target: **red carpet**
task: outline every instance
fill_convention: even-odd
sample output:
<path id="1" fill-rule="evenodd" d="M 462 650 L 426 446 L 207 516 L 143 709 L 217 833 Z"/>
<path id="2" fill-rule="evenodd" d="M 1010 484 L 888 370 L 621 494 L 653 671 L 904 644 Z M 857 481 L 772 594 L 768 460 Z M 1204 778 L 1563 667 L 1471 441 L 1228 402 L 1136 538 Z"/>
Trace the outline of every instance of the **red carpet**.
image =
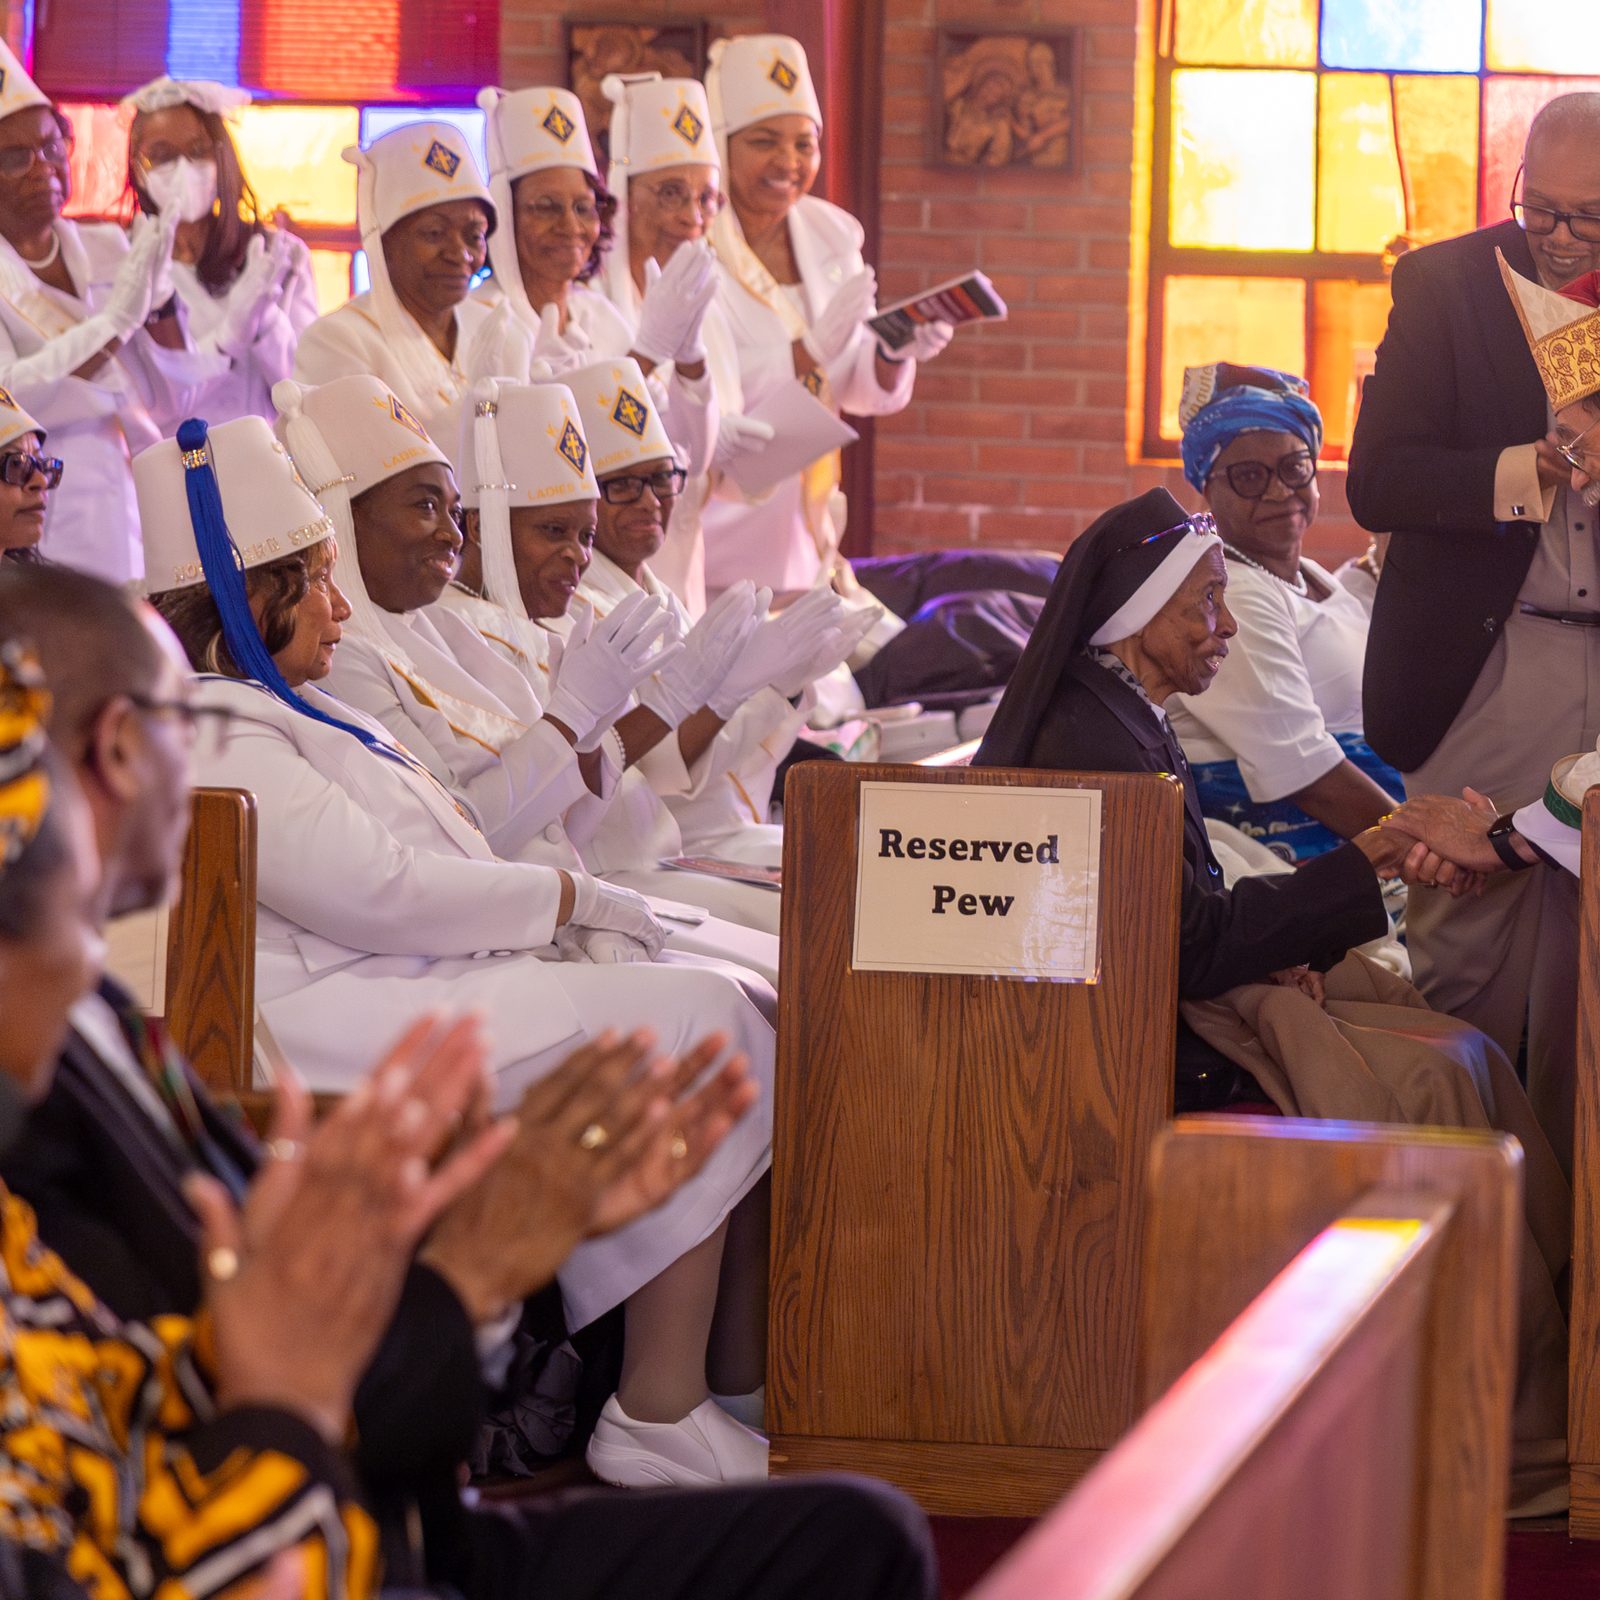
<path id="1" fill-rule="evenodd" d="M 1588 1600 L 1600 1593 L 1600 1541 L 1571 1541 L 1560 1531 L 1514 1533 L 1507 1538 L 1506 1600 Z M 941 1567 L 943 1600 L 959 1600 L 1031 1525 L 1026 1520 L 994 1518 L 934 1518 L 933 1529 Z"/>

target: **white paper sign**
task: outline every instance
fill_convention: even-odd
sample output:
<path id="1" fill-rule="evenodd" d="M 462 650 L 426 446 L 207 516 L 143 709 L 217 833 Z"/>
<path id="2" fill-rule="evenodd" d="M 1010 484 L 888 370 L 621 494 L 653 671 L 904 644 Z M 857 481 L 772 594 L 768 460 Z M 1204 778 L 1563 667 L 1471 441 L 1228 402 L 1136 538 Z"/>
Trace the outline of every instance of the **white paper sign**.
<path id="1" fill-rule="evenodd" d="M 856 970 L 930 972 L 1096 982 L 1099 976 L 1098 901 L 1102 797 L 1098 790 L 869 782 L 860 784 L 858 862 L 852 965 Z"/>
<path id="2" fill-rule="evenodd" d="M 810 466 L 816 459 L 857 440 L 860 435 L 821 404 L 797 378 L 782 384 L 747 414 L 775 428 L 775 437 L 758 452 L 738 455 L 726 470 L 742 492 L 751 497 L 762 495 L 779 483 Z"/>

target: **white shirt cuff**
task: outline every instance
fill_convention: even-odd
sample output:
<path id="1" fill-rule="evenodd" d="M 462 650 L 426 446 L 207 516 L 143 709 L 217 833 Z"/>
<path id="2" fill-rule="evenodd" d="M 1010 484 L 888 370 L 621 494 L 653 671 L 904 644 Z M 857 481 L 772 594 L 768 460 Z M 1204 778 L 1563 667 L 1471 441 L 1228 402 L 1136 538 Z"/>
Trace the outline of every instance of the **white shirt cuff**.
<path id="1" fill-rule="evenodd" d="M 1542 485 L 1538 477 L 1536 445 L 1528 444 L 1504 448 L 1497 461 L 1494 485 L 1494 515 L 1498 521 L 1548 521 L 1553 509 L 1556 491 L 1555 487 Z"/>

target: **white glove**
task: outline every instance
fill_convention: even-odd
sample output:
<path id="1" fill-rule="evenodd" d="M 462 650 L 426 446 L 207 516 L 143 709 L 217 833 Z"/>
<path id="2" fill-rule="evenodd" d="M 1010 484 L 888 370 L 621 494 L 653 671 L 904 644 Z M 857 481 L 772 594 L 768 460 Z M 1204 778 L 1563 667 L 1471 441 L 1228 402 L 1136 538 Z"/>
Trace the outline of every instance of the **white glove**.
<path id="1" fill-rule="evenodd" d="M 921 362 L 929 360 L 941 353 L 953 340 L 955 329 L 951 323 L 940 319 L 915 327 L 910 342 L 896 350 L 880 338 L 878 342 L 879 351 L 883 358 L 893 363 L 901 363 L 909 359 Z"/>
<path id="2" fill-rule="evenodd" d="M 775 436 L 775 430 L 771 425 L 737 413 L 722 412 L 719 417 L 718 434 L 713 459 L 714 467 L 725 470 L 734 461 L 746 455 L 759 454 Z"/>
<path id="3" fill-rule="evenodd" d="M 755 587 L 749 580 L 742 580 L 720 595 L 685 637 L 683 651 L 638 690 L 641 703 L 674 729 L 705 705 L 707 698 L 758 625 Z"/>
<path id="4" fill-rule="evenodd" d="M 869 266 L 863 269 L 840 285 L 802 339 L 803 346 L 819 366 L 827 367 L 845 353 L 862 323 L 874 312 L 876 293 L 875 275 Z"/>
<path id="5" fill-rule="evenodd" d="M 673 613 L 659 600 L 641 591 L 627 597 L 602 620 L 586 605 L 575 612 L 573 630 L 565 641 L 553 691 L 545 707 L 545 715 L 570 729 L 580 745 L 595 729 L 607 727 L 627 704 L 635 689 L 681 650 L 681 643 L 675 641 L 655 647 L 673 628 Z"/>
<path id="6" fill-rule="evenodd" d="M 828 588 L 813 588 L 777 616 L 762 622 L 749 638 L 739 658 L 734 661 L 707 701 L 708 708 L 727 721 L 750 697 L 781 679 L 787 682 L 810 661 L 822 635 L 842 623 L 845 609 L 842 600 Z"/>
<path id="7" fill-rule="evenodd" d="M 575 891 L 573 911 L 568 925 L 574 929 L 603 930 L 624 935 L 638 943 L 646 952 L 645 959 L 653 959 L 663 946 L 665 935 L 644 897 L 633 891 L 581 873 L 571 873 Z M 596 959 L 596 951 L 587 949 L 591 959 Z"/>
<path id="8" fill-rule="evenodd" d="M 175 211 L 171 217 L 142 215 L 136 219 L 130 233 L 131 245 L 118 268 L 105 303 L 97 312 L 108 324 L 113 338 L 127 338 L 144 325 L 153 308 L 156 282 L 168 268 L 177 223 Z"/>
<path id="9" fill-rule="evenodd" d="M 645 946 L 628 935 L 612 931 L 577 928 L 569 924 L 558 928 L 555 943 L 565 961 L 583 964 L 627 964 L 650 961 L 651 957 Z"/>
<path id="10" fill-rule="evenodd" d="M 839 623 L 821 630 L 809 659 L 796 663 L 791 672 L 774 677 L 771 686 L 786 699 L 793 699 L 804 691 L 811 683 L 849 661 L 862 641 L 884 614 L 882 607 L 869 606 L 856 611 L 847 611 Z"/>
<path id="11" fill-rule="evenodd" d="M 532 356 L 532 341 L 528 332 L 514 314 L 508 301 L 502 299 L 473 339 L 465 355 L 463 366 L 467 378 L 472 381 L 493 377 L 511 378 L 519 382 L 524 381 Z"/>
<path id="12" fill-rule="evenodd" d="M 699 240 L 679 245 L 663 271 L 652 258 L 645 262 L 645 283 L 638 330 L 631 349 L 658 365 L 671 361 L 692 365 L 705 359 L 706 352 L 700 335 L 703 321 L 717 290 L 717 268 L 708 246 Z"/>
<path id="13" fill-rule="evenodd" d="M 589 358 L 592 343 L 574 318 L 569 321 L 566 333 L 561 333 L 559 325 L 560 315 L 558 306 L 551 302 L 540 314 L 538 331 L 533 344 L 533 358 L 548 364 L 552 375 L 558 375 L 585 363 Z"/>
<path id="14" fill-rule="evenodd" d="M 270 252 L 264 235 L 256 234 L 247 247 L 244 266 L 228 293 L 226 310 L 212 337 L 216 350 L 233 357 L 244 355 L 254 343 L 264 313 L 274 298 L 273 293 L 279 282 L 283 264 L 275 251 Z"/>

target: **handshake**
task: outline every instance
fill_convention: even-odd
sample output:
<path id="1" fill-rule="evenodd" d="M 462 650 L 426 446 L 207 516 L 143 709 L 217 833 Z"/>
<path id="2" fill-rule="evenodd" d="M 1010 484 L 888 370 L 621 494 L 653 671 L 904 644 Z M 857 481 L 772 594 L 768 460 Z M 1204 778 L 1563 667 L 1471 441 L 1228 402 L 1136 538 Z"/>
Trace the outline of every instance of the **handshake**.
<path id="1" fill-rule="evenodd" d="M 1407 884 L 1445 889 L 1455 897 L 1480 891 L 1485 876 L 1509 869 L 1488 833 L 1498 814 L 1491 799 L 1467 786 L 1458 800 L 1444 795 L 1421 795 L 1408 800 L 1374 827 L 1359 836 L 1358 843 L 1381 876 L 1400 876 Z M 1514 832 L 1507 843 L 1530 866 L 1542 858 Z"/>

